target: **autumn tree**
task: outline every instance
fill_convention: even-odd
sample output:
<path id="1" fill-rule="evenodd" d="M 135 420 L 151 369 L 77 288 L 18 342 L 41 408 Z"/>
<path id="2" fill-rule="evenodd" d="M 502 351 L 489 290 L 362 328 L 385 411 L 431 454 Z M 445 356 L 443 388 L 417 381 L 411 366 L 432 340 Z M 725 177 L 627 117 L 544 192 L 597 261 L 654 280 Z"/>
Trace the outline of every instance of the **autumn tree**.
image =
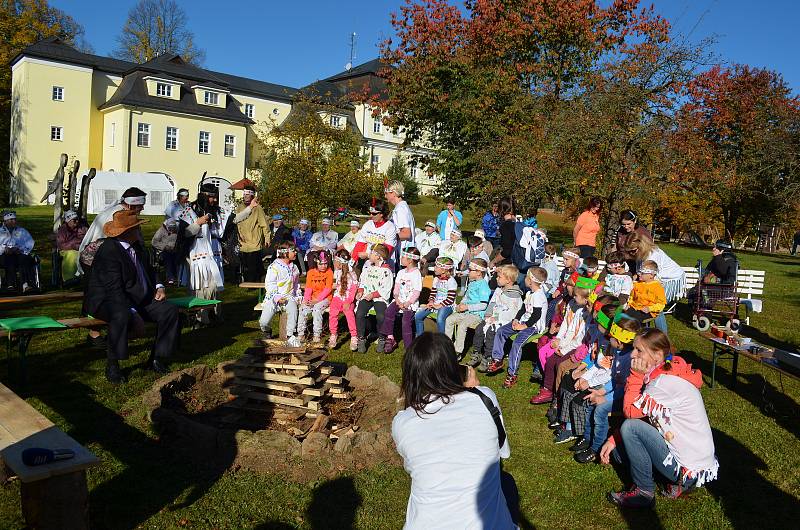
<path id="1" fill-rule="evenodd" d="M 0 167 L 4 168 L 0 174 L 0 204 L 4 204 L 8 199 L 8 175 L 7 171 L 9 160 L 9 142 L 11 111 L 11 89 L 12 71 L 8 66 L 12 59 L 28 46 L 49 37 L 57 37 L 65 43 L 87 52 L 91 52 L 91 47 L 84 40 L 84 28 L 65 12 L 49 5 L 46 0 L 1 0 L 0 5 L 0 64 L 7 65 L 0 70 Z"/>
<path id="2" fill-rule="evenodd" d="M 323 118 L 332 108 L 311 101 L 301 100 L 294 103 L 291 113 L 283 123 L 261 134 L 259 138 L 259 152 L 264 153 L 259 165 L 261 172 L 260 187 L 262 202 L 272 210 L 285 209 L 293 217 L 306 217 L 317 220 L 324 211 L 332 211 L 341 206 L 355 206 L 361 208 L 381 190 L 382 178 L 368 169 L 366 154 L 362 153 L 362 137 L 349 127 L 337 128 L 328 125 Z"/>
<path id="3" fill-rule="evenodd" d="M 697 211 L 713 212 L 721 221 L 727 236 L 731 238 L 741 237 L 760 222 L 779 223 L 796 214 L 800 203 L 800 98 L 792 93 L 780 75 L 771 71 L 739 65 L 728 68 L 717 66 L 698 76 L 688 87 L 687 100 L 678 113 L 678 126 L 670 138 L 674 161 L 669 177 L 672 190 L 677 194 L 691 194 L 696 197 Z"/>
<path id="4" fill-rule="evenodd" d="M 138 63 L 143 63 L 165 53 L 174 53 L 180 55 L 185 61 L 198 65 L 203 63 L 206 53 L 195 45 L 195 35 L 188 28 L 188 17 L 184 9 L 173 0 L 139 0 L 129 11 L 127 20 L 117 40 L 118 45 L 113 55 L 118 58 Z"/>

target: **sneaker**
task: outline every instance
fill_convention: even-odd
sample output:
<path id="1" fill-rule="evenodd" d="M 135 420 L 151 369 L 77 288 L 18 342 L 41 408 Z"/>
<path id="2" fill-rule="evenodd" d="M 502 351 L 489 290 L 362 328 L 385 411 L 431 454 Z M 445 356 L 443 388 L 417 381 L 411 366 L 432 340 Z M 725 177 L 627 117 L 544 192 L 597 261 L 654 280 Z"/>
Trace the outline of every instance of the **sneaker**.
<path id="1" fill-rule="evenodd" d="M 503 388 L 509 389 L 511 388 L 516 384 L 517 380 L 517 375 L 512 374 L 508 374 L 505 379 L 503 384 Z"/>
<path id="2" fill-rule="evenodd" d="M 575 452 L 581 452 L 589 449 L 591 445 L 589 441 L 582 437 L 579 437 L 577 441 L 573 445 L 569 447 L 569 450 Z"/>
<path id="3" fill-rule="evenodd" d="M 350 351 L 354 352 L 357 351 L 358 347 L 358 338 L 356 337 L 351 337 L 350 342 Z"/>
<path id="4" fill-rule="evenodd" d="M 561 429 L 554 437 L 554 444 L 561 444 L 569 442 L 576 439 L 577 437 L 572 431 L 571 429 Z"/>
<path id="5" fill-rule="evenodd" d="M 389 354 L 393 352 L 397 347 L 397 343 L 393 336 L 388 336 L 385 341 L 384 348 L 384 352 L 385 354 Z"/>
<path id="6" fill-rule="evenodd" d="M 558 420 L 558 413 L 557 408 L 553 407 L 549 407 L 545 415 L 548 421 L 551 425 L 556 424 L 556 425 L 560 424 Z"/>
<path id="7" fill-rule="evenodd" d="M 592 448 L 588 448 L 582 451 L 574 453 L 574 459 L 579 463 L 584 464 L 592 462 L 597 460 L 598 456 Z"/>
<path id="8" fill-rule="evenodd" d="M 385 349 L 385 338 L 384 336 L 380 336 L 377 340 L 376 347 L 376 352 L 379 353 L 384 353 Z"/>
<path id="9" fill-rule="evenodd" d="M 548 426 L 551 429 L 557 429 L 561 426 L 561 422 L 557 419 L 556 419 L 549 421 Z"/>
<path id="10" fill-rule="evenodd" d="M 358 338 L 357 341 L 357 349 L 358 353 L 366 353 L 367 347 L 367 343 L 365 338 Z"/>
<path id="11" fill-rule="evenodd" d="M 285 344 L 289 347 L 296 348 L 301 346 L 302 344 L 301 339 L 296 336 L 289 336 Z"/>
<path id="12" fill-rule="evenodd" d="M 488 365 L 486 372 L 491 375 L 491 374 L 495 374 L 503 370 L 503 363 L 502 359 L 498 360 L 493 359 Z"/>
<path id="13" fill-rule="evenodd" d="M 685 487 L 680 484 L 676 484 L 668 483 L 658 490 L 661 495 L 667 498 L 676 499 L 683 495 L 685 495 L 696 489 L 695 486 Z"/>
<path id="14" fill-rule="evenodd" d="M 320 344 L 322 343 L 321 336 L 319 335 L 314 335 L 312 339 L 312 344 Z"/>
<path id="15" fill-rule="evenodd" d="M 649 495 L 643 492 L 638 487 L 634 487 L 628 491 L 624 490 L 617 492 L 609 492 L 607 495 L 607 499 L 611 502 L 623 508 L 653 508 L 655 504 L 655 497 L 651 494 Z"/>
<path id="16" fill-rule="evenodd" d="M 337 340 L 337 335 L 333 334 L 329 336 L 328 345 L 329 349 L 335 349 L 338 341 Z"/>
<path id="17" fill-rule="evenodd" d="M 477 369 L 478 372 L 482 373 L 486 373 L 488 369 L 489 362 L 486 358 L 482 358 L 479 365 Z"/>
<path id="18" fill-rule="evenodd" d="M 533 396 L 530 400 L 530 404 L 544 404 L 548 403 L 552 400 L 553 396 L 553 392 L 545 387 L 542 387 L 537 395 Z"/>
<path id="19" fill-rule="evenodd" d="M 541 372 L 538 367 L 535 367 L 530 379 L 530 382 L 538 382 L 543 380 L 543 376 Z"/>
<path id="20" fill-rule="evenodd" d="M 473 352 L 467 364 L 472 367 L 476 367 L 480 365 L 482 360 L 482 357 L 478 352 L 474 351 Z"/>

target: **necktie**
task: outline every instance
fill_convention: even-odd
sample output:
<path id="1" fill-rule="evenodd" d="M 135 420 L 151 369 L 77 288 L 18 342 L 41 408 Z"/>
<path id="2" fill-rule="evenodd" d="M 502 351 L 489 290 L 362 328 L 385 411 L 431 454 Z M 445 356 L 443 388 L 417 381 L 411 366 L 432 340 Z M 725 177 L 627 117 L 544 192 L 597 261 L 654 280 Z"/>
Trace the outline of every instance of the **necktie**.
<path id="1" fill-rule="evenodd" d="M 137 273 L 137 278 L 139 283 L 147 290 L 149 287 L 149 285 L 143 268 L 139 262 L 134 247 L 130 246 L 128 249 L 128 252 L 132 260 Z"/>

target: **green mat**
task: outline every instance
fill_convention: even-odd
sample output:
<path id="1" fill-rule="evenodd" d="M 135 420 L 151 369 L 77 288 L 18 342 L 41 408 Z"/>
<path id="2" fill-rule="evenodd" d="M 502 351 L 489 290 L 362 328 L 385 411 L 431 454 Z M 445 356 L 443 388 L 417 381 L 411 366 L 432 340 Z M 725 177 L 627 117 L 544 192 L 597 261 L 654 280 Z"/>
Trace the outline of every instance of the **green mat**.
<path id="1" fill-rule="evenodd" d="M 191 308 L 205 306 L 213 306 L 222 302 L 218 300 L 208 300 L 190 296 L 186 296 L 184 297 L 172 298 L 168 298 L 167 301 L 182 308 Z"/>
<path id="2" fill-rule="evenodd" d="M 30 317 L 21 317 L 0 319 L 0 327 L 8 330 L 9 334 L 15 331 L 37 329 L 56 329 L 68 327 L 49 317 L 43 316 L 32 316 Z"/>

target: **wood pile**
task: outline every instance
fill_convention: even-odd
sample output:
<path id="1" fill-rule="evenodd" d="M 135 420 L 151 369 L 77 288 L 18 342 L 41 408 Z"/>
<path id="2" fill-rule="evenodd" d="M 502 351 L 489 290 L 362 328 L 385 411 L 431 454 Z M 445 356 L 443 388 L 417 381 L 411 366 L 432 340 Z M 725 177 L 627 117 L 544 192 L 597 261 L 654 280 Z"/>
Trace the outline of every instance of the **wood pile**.
<path id="1" fill-rule="evenodd" d="M 269 413 L 273 419 L 296 421 L 303 417 L 314 418 L 324 415 L 327 405 L 334 400 L 351 399 L 343 377 L 332 375 L 333 367 L 325 365 L 326 350 L 304 346 L 293 348 L 278 340 L 261 340 L 234 364 L 234 386 L 231 393 L 237 397 L 226 406 L 246 411 Z"/>

